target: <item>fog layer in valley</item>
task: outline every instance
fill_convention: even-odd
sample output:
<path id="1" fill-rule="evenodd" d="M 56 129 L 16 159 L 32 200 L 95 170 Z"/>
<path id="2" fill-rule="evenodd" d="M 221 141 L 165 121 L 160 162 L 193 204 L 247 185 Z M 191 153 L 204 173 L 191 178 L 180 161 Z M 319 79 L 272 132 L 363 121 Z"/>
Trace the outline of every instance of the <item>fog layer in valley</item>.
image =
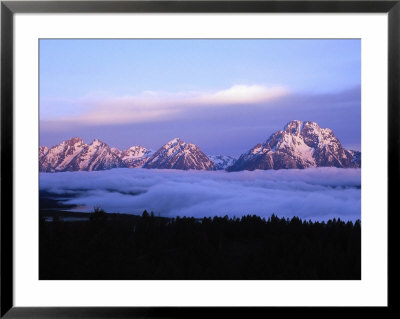
<path id="1" fill-rule="evenodd" d="M 249 213 L 268 218 L 272 213 L 282 217 L 297 216 L 304 219 L 319 220 L 327 220 L 331 218 L 339 218 L 345 220 L 361 219 L 361 169 L 325 168 L 310 168 L 302 170 L 292 170 L 245 171 L 230 173 L 223 171 L 193 171 L 146 169 L 115 169 L 103 171 L 84 172 L 40 173 L 40 190 L 60 194 L 61 199 L 67 193 L 64 203 L 86 206 L 75 210 L 82 211 L 90 211 L 96 206 L 102 207 L 108 212 L 140 214 L 146 209 L 154 212 L 156 216 L 192 216 L 197 217 L 223 215 L 240 217 Z"/>

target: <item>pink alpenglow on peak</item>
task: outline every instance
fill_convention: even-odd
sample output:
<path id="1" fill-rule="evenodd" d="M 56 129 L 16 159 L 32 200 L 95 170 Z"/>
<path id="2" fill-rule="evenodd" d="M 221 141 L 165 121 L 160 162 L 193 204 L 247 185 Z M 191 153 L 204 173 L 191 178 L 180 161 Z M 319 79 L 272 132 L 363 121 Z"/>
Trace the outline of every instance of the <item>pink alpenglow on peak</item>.
<path id="1" fill-rule="evenodd" d="M 272 169 L 285 169 L 296 168 L 301 169 L 309 167 L 320 167 L 357 168 L 361 167 L 361 153 L 356 151 L 348 150 L 344 149 L 339 141 L 335 136 L 332 130 L 328 128 L 321 128 L 317 123 L 309 121 L 302 121 L 294 120 L 285 125 L 284 129 L 271 135 L 269 139 L 262 144 L 258 144 L 246 153 L 241 155 L 239 159 L 231 166 L 226 169 L 229 171 L 252 170 L 259 169 L 263 170 Z"/>
<path id="2" fill-rule="evenodd" d="M 39 160 L 39 170 L 43 172 L 74 171 L 89 171 L 109 169 L 123 166 L 122 161 L 116 153 L 105 143 L 97 139 L 93 140 L 92 144 L 85 144 L 81 138 L 72 138 L 70 139 L 50 148 L 47 153 L 43 153 Z"/>
<path id="3" fill-rule="evenodd" d="M 327 128 L 321 128 L 316 122 L 295 120 L 286 124 L 283 129 L 271 135 L 265 143 L 258 144 L 237 159 L 230 156 L 220 155 L 205 155 L 196 144 L 187 143 L 179 138 L 175 138 L 165 144 L 155 152 L 139 145 L 134 146 L 122 151 L 116 148 L 111 148 L 105 143 L 96 138 L 91 144 L 85 144 L 81 138 L 77 137 L 72 138 L 50 148 L 43 146 L 39 146 L 39 168 L 40 172 L 90 171 L 117 168 L 177 169 L 182 170 L 225 170 L 229 171 L 283 169 L 318 167 L 361 168 L 361 152 L 343 148 L 340 142 L 331 129 Z"/>
<path id="4" fill-rule="evenodd" d="M 149 150 L 144 147 L 139 145 L 140 146 L 133 146 L 121 152 L 121 158 L 124 163 L 126 167 L 133 168 L 138 167 L 142 167 L 144 164 L 153 153 L 153 151 Z"/>
<path id="5" fill-rule="evenodd" d="M 188 170 L 192 169 L 195 170 L 215 170 L 215 165 L 195 144 L 187 143 L 178 138 L 174 138 L 163 146 L 155 153 L 150 158 L 143 166 L 145 168 L 173 169 Z"/>
<path id="6" fill-rule="evenodd" d="M 93 171 L 117 168 L 138 168 L 142 167 L 147 168 L 174 169 L 187 170 L 191 169 L 198 170 L 215 170 L 215 165 L 195 144 L 187 143 L 178 138 L 172 140 L 159 149 L 156 153 L 140 145 L 134 146 L 122 151 L 116 148 L 111 148 L 105 143 L 96 138 L 90 145 L 84 143 L 82 139 L 78 138 L 73 138 L 57 145 L 49 149 L 43 145 L 39 149 L 39 171 L 44 172 L 83 171 Z"/>
<path id="7" fill-rule="evenodd" d="M 79 171 L 95 171 L 115 168 L 132 167 L 141 167 L 152 152 L 140 146 L 133 146 L 127 150 L 121 151 L 116 148 L 111 148 L 104 142 L 95 138 L 91 144 L 84 143 L 82 139 L 76 137 L 62 142 L 58 145 L 49 148 L 45 146 L 39 147 L 39 171 L 44 172 Z"/>

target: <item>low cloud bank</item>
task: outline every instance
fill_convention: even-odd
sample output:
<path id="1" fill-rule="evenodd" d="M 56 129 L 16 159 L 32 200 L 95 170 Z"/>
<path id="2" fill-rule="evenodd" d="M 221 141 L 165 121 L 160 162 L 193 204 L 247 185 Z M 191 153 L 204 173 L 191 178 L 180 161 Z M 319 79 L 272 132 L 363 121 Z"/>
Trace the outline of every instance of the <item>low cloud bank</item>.
<path id="1" fill-rule="evenodd" d="M 140 214 L 145 209 L 161 216 L 192 216 L 196 217 L 211 216 L 240 216 L 250 214 L 268 217 L 272 214 L 285 217 L 297 216 L 304 219 L 325 220 L 332 218 L 340 218 L 344 220 L 355 220 L 361 218 L 361 169 L 321 168 L 311 168 L 303 170 L 249 171 L 229 173 L 222 171 L 200 171 L 158 170 L 136 169 L 116 169 L 104 171 L 88 172 L 40 173 L 40 189 L 59 194 L 73 194 L 77 196 L 66 198 L 65 204 L 86 205 L 88 212 L 95 206 L 99 206 L 110 212 Z"/>

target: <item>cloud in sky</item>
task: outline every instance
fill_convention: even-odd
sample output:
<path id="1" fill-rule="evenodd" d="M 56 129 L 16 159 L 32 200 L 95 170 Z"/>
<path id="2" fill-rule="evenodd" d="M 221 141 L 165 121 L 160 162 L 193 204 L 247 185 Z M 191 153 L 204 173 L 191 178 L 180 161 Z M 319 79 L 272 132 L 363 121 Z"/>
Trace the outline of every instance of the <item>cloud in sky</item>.
<path id="1" fill-rule="evenodd" d="M 104 96 L 96 97 L 92 96 L 83 98 L 77 101 L 69 101 L 73 109 L 68 109 L 73 115 L 60 113 L 48 118 L 41 118 L 45 121 L 53 121 L 66 124 L 71 123 L 80 123 L 86 125 L 98 125 L 119 124 L 151 122 L 179 117 L 181 113 L 187 111 L 189 107 L 210 107 L 249 104 L 266 103 L 289 94 L 289 90 L 281 86 L 275 86 L 271 87 L 263 85 L 235 85 L 227 89 L 216 91 L 201 92 L 197 91 L 175 92 L 145 91 L 141 94 L 129 96 Z M 82 112 L 77 111 L 77 108 L 81 108 Z"/>
<path id="2" fill-rule="evenodd" d="M 361 142 L 361 87 L 357 86 L 348 90 L 326 94 L 301 94 L 292 92 L 264 103 L 217 105 L 211 107 L 195 106 L 180 106 L 179 112 L 156 122 L 145 122 L 90 125 L 80 122 L 66 122 L 42 120 L 49 117 L 41 111 L 42 119 L 40 126 L 40 145 L 52 146 L 74 136 L 79 136 L 86 140 L 100 139 L 112 146 L 124 149 L 139 144 L 155 150 L 172 138 L 179 137 L 186 141 L 195 143 L 207 154 L 217 155 L 219 154 L 237 156 L 247 151 L 258 143 L 264 142 L 270 135 L 283 128 L 286 123 L 294 119 L 317 122 L 320 126 L 331 128 L 344 146 L 360 150 Z M 148 101 L 152 95 L 157 100 L 169 94 L 158 92 L 145 92 Z M 98 99 L 109 99 L 104 93 L 98 93 Z M 92 108 L 88 107 L 83 113 L 87 113 Z M 93 101 L 94 97 L 89 97 L 87 101 Z M 61 117 L 60 111 L 54 117 Z M 75 118 L 81 113 L 74 113 Z M 254 91 L 258 90 L 256 86 Z"/>
<path id="3" fill-rule="evenodd" d="M 249 171 L 230 173 L 222 171 L 204 171 L 154 170 L 140 169 L 115 169 L 106 171 L 88 172 L 40 173 L 40 189 L 61 194 L 65 193 L 76 194 L 75 198 L 68 197 L 66 203 L 87 206 L 90 211 L 94 206 L 100 206 L 110 212 L 121 212 L 139 214 L 145 209 L 154 211 L 156 215 L 167 216 L 191 216 L 198 217 L 219 215 L 240 216 L 250 214 L 268 217 L 273 213 L 279 216 L 286 217 L 298 216 L 305 219 L 322 220 L 339 217 L 344 220 L 355 220 L 361 218 L 361 169 L 322 168 L 310 168 L 305 170 Z"/>

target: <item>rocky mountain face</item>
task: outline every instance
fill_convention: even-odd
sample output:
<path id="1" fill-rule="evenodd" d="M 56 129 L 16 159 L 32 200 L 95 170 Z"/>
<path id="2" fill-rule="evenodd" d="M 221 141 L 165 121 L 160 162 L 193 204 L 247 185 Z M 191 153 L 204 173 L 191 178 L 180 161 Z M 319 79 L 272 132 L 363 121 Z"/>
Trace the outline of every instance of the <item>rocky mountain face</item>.
<path id="1" fill-rule="evenodd" d="M 232 165 L 227 168 L 228 171 L 252 170 L 259 169 L 265 170 L 270 169 L 280 169 L 316 167 L 338 167 L 342 168 L 357 167 L 361 167 L 361 153 L 356 151 L 348 150 L 344 149 L 340 142 L 329 128 L 320 128 L 317 123 L 308 121 L 304 122 L 300 121 L 291 121 L 285 126 L 283 130 L 272 134 L 268 140 L 262 144 L 258 144 L 246 153 L 241 155 L 239 159 Z"/>
<path id="2" fill-rule="evenodd" d="M 359 151 L 352 150 L 348 150 L 348 151 L 351 155 L 352 157 L 353 155 L 352 162 L 353 164 L 354 162 L 354 167 L 359 167 L 360 169 L 361 165 L 361 152 Z"/>
<path id="3" fill-rule="evenodd" d="M 216 170 L 225 170 L 227 167 L 231 166 L 235 163 L 237 159 L 233 157 L 229 156 L 221 155 L 208 155 L 208 157 L 214 164 Z"/>
<path id="4" fill-rule="evenodd" d="M 51 148 L 45 153 L 39 148 L 39 155 L 41 155 L 39 159 L 39 170 L 43 172 L 72 171 L 88 171 L 109 169 L 124 166 L 123 162 L 116 152 L 110 148 L 107 144 L 97 139 L 96 139 L 90 144 L 85 144 L 81 138 L 73 138 Z"/>
<path id="5" fill-rule="evenodd" d="M 153 151 L 147 149 L 141 146 L 133 146 L 128 149 L 121 152 L 120 156 L 125 166 L 126 167 L 133 168 L 138 167 L 142 167 L 149 158 L 153 153 Z"/>
<path id="6" fill-rule="evenodd" d="M 184 142 L 178 138 L 175 138 L 161 147 L 161 148 L 150 157 L 143 166 L 143 168 L 175 169 L 187 170 L 191 169 L 198 170 L 214 170 L 215 166 L 213 162 L 194 144 Z"/>
<path id="7" fill-rule="evenodd" d="M 39 158 L 40 158 L 47 154 L 47 153 L 49 149 L 47 146 L 40 146 L 39 149 Z"/>

